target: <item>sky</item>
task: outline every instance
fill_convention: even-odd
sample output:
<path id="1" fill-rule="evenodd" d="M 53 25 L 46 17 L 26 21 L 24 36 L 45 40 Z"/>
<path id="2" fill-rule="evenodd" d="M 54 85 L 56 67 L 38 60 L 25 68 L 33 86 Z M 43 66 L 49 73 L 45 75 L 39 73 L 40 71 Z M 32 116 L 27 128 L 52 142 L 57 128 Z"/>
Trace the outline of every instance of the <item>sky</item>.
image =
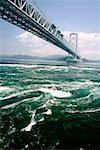
<path id="1" fill-rule="evenodd" d="M 79 53 L 81 57 L 85 58 L 94 59 L 100 59 L 100 0 L 35 0 L 39 7 L 50 23 L 52 23 L 64 34 L 66 39 L 68 40 L 69 38 L 69 34 L 72 32 L 78 33 L 78 53 Z M 57 55 L 67 55 L 67 52 L 35 36 L 34 35 L 27 32 L 1 19 L 0 20 L 0 55 L 19 55 L 17 54 L 24 55 L 38 56 Z M 33 0 L 26 0 L 28 1 L 33 5 L 34 5 Z"/>

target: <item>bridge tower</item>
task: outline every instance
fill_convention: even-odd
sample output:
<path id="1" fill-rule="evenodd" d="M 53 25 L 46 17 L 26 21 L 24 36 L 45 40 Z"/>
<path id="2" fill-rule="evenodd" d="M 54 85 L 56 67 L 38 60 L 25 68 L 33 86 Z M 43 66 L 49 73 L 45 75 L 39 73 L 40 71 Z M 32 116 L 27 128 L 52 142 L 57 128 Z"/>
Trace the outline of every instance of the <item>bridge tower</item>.
<path id="1" fill-rule="evenodd" d="M 71 33 L 70 36 L 69 42 L 65 39 L 63 34 L 62 34 L 60 30 L 58 30 L 56 26 L 48 21 L 48 20 L 43 14 L 40 10 L 36 3 L 34 3 L 33 7 L 31 4 L 26 1 L 31 1 L 32 3 L 32 0 L 0 0 L 0 18 L 1 18 L 23 29 L 45 40 L 62 49 L 69 53 L 72 56 L 74 56 L 74 58 L 80 59 L 80 56 L 75 53 L 76 50 L 77 52 L 77 47 L 78 35 L 75 33 Z"/>
<path id="2" fill-rule="evenodd" d="M 78 34 L 76 33 L 70 33 L 69 40 L 69 44 L 73 46 L 75 50 L 76 55 L 78 52 L 77 50 L 78 46 Z M 74 57 L 75 59 L 75 56 Z"/>

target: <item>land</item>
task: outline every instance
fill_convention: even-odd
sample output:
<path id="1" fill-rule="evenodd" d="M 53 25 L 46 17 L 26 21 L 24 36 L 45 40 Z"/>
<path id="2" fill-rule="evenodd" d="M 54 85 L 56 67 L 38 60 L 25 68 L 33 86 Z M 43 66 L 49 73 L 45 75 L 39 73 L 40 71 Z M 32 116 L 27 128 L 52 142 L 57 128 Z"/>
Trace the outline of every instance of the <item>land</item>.
<path id="1" fill-rule="evenodd" d="M 62 55 L 50 55 L 42 57 L 26 55 L 1 55 L 0 58 L 0 63 L 15 63 L 20 64 L 18 63 L 29 64 L 35 64 L 33 63 L 39 64 L 43 64 L 48 63 L 46 64 L 50 63 L 52 64 L 56 62 L 58 64 L 66 65 L 66 63 L 72 62 L 76 62 L 76 60 L 71 57 Z M 81 58 L 81 62 L 92 63 L 100 63 L 100 60 L 92 60 L 84 58 Z"/>

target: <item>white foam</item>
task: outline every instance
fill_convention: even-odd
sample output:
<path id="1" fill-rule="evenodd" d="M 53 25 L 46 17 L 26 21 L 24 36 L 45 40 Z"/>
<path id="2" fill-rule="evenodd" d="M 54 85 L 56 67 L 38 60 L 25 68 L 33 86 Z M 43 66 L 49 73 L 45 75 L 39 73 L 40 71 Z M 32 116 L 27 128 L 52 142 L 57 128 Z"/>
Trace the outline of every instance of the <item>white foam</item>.
<path id="1" fill-rule="evenodd" d="M 81 81 L 83 82 L 78 81 L 74 81 L 69 83 L 70 82 L 63 83 L 59 85 L 62 87 L 64 87 L 71 91 L 74 90 L 76 90 L 86 88 L 95 84 L 91 81 L 89 80 L 85 81 Z"/>
<path id="2" fill-rule="evenodd" d="M 71 69 L 84 70 L 91 71 L 96 70 L 96 68 L 86 67 L 81 67 L 83 66 L 79 67 L 75 66 L 70 66 Z"/>
<path id="3" fill-rule="evenodd" d="M 90 109 L 82 111 L 78 110 L 75 111 L 71 110 L 65 111 L 69 113 L 74 113 L 72 114 L 77 113 L 90 113 L 99 112 L 100 110 L 100 108 L 96 109 L 92 109 L 88 110 Z"/>
<path id="4" fill-rule="evenodd" d="M 85 110 L 84 113 L 88 113 L 99 112 L 100 110 L 100 108 L 96 109 Z"/>
<path id="5" fill-rule="evenodd" d="M 36 124 L 36 122 L 34 118 L 35 116 L 35 112 L 37 111 L 33 111 L 33 112 L 32 116 L 31 121 L 28 126 L 20 130 L 23 131 L 31 131 L 32 127 L 32 126 Z"/>
<path id="6" fill-rule="evenodd" d="M 28 144 L 24 147 L 27 148 L 28 148 Z"/>
<path id="7" fill-rule="evenodd" d="M 49 108 L 46 113 L 45 111 L 43 114 L 51 115 L 52 113 L 52 112 Z"/>
<path id="8" fill-rule="evenodd" d="M 33 100 L 33 96 L 32 98 L 24 99 L 20 101 L 18 101 L 14 103 L 10 104 L 7 105 L 2 107 L 1 109 L 7 109 L 12 107 L 12 108 L 20 104 L 21 103 L 31 100 L 31 101 L 35 100 L 33 101 L 38 101 L 41 97 L 42 99 L 42 95 L 40 95 L 40 96 L 34 99 Z"/>
<path id="9" fill-rule="evenodd" d="M 44 121 L 44 117 L 43 117 L 39 120 L 37 121 L 40 122 Z"/>
<path id="10" fill-rule="evenodd" d="M 65 92 L 60 90 L 56 90 L 47 88 L 42 88 L 37 90 L 45 93 L 49 93 L 53 96 L 55 97 L 62 98 L 70 97 L 71 95 L 71 93 L 69 92 Z"/>
<path id="11" fill-rule="evenodd" d="M 93 71 L 97 69 L 93 68 L 90 68 L 84 67 L 82 68 L 78 68 L 81 70 Z"/>
<path id="12" fill-rule="evenodd" d="M 60 67 L 56 66 L 44 66 L 46 67 L 39 68 L 38 71 L 46 70 L 49 71 L 54 71 L 52 70 L 57 71 L 61 71 L 68 72 L 69 70 L 67 66 L 58 66 Z"/>
<path id="13" fill-rule="evenodd" d="M 28 101 L 29 99 L 24 99 L 24 100 L 16 102 L 12 104 L 8 104 L 8 105 L 2 107 L 1 109 L 7 109 L 12 107 L 12 108 L 20 104 L 21 103 Z M 31 99 L 29 100 L 33 100 L 33 98 L 29 98 Z"/>
<path id="14" fill-rule="evenodd" d="M 20 131 L 25 131 L 23 130 L 27 131 L 31 131 L 32 126 L 36 124 L 36 122 L 32 121 L 31 121 L 29 125 Z"/>
<path id="15" fill-rule="evenodd" d="M 49 100 L 48 103 L 54 104 L 56 102 L 53 100 Z"/>
<path id="16" fill-rule="evenodd" d="M 18 64 L 0 64 L 0 68 L 1 66 L 6 67 L 15 67 L 28 68 L 33 68 L 38 66 L 36 65 L 30 65 Z"/>
<path id="17" fill-rule="evenodd" d="M 9 87 L 0 86 L 0 92 L 3 92 L 10 89 Z"/>
<path id="18" fill-rule="evenodd" d="M 14 93 L 1 99 L 0 100 L 4 100 L 12 98 L 18 96 L 22 95 L 29 92 L 33 92 L 33 90 L 24 90 L 26 91 L 22 91 L 20 92 Z"/>

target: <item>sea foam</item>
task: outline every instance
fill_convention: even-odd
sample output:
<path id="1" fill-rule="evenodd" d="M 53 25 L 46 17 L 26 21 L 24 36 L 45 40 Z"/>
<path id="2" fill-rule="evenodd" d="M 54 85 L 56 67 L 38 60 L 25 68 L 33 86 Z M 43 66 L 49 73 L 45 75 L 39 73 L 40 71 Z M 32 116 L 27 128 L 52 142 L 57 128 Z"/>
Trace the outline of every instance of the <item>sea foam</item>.
<path id="1" fill-rule="evenodd" d="M 0 86 L 0 93 L 10 89 L 9 87 Z"/>
<path id="2" fill-rule="evenodd" d="M 71 95 L 71 93 L 70 92 L 60 91 L 62 90 L 57 90 L 46 88 L 41 88 L 37 90 L 45 93 L 49 93 L 53 96 L 59 98 L 64 98 L 72 96 Z"/>
<path id="3" fill-rule="evenodd" d="M 36 122 L 34 118 L 35 116 L 35 112 L 37 111 L 33 111 L 33 112 L 32 116 L 31 121 L 28 125 L 28 126 L 20 130 L 23 131 L 31 131 L 32 127 L 32 126 L 36 124 Z"/>

